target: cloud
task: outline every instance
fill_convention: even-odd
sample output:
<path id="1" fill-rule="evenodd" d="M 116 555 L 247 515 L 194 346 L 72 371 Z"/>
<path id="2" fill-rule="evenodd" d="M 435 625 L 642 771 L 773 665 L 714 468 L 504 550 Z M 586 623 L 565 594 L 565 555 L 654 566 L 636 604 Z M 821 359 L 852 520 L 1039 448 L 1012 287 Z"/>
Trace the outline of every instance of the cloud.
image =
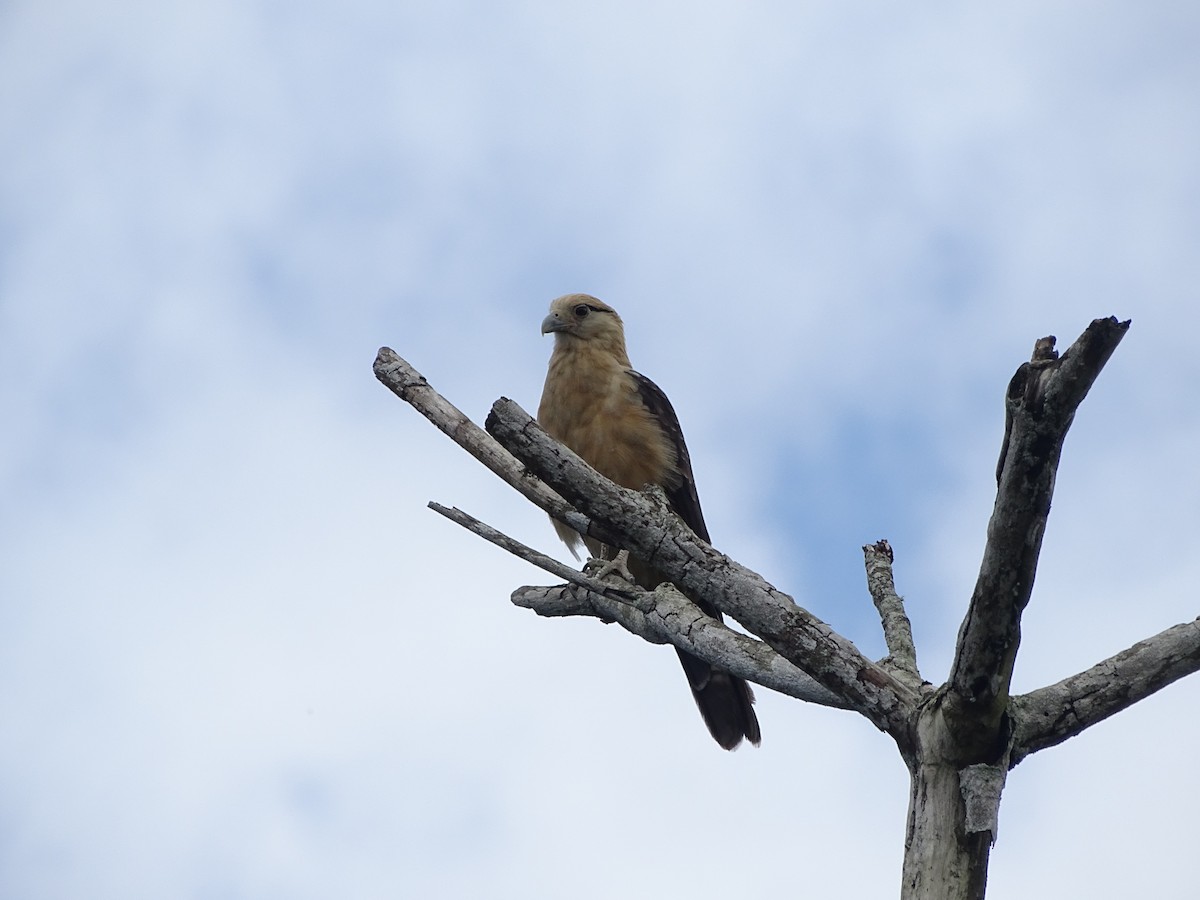
<path id="1" fill-rule="evenodd" d="M 1072 4 L 861 12 L 834 5 L 702 4 L 683 20 L 668 4 L 396 7 L 361 1 L 331 14 L 313 5 L 10 6 L 0 36 L 0 124 L 11 139 L 0 146 L 0 478 L 6 502 L 0 510 L 0 713 L 12 738 L 0 750 L 0 894 L 19 896 L 606 896 L 655 892 L 723 893 L 745 885 L 865 896 L 895 890 L 908 785 L 891 746 L 857 719 L 759 693 L 765 746 L 727 756 L 710 747 L 670 654 L 591 622 L 542 622 L 504 602 L 513 587 L 542 578 L 423 509 L 429 499 L 461 506 L 529 543 L 559 552 L 544 520 L 374 382 L 368 367 L 379 344 L 390 344 L 477 421 L 500 393 L 534 407 L 548 349 L 535 330 L 549 298 L 569 290 L 592 290 L 623 310 L 635 364 L 667 389 L 682 417 L 717 543 L 871 648 L 879 649 L 857 547 L 889 536 L 929 678 L 942 679 L 982 549 L 1007 378 L 1043 333 L 1068 344 L 1095 315 L 1132 317 L 1135 325 L 1085 404 L 1068 441 L 1016 679 L 1023 691 L 1059 678 L 1188 617 L 1187 530 L 1196 506 L 1196 253 L 1195 13 L 1174 3 L 1078 10 Z M 1163 780 L 1185 770 L 1196 736 L 1177 715 L 1196 688 L 1187 681 L 1013 772 L 992 863 L 992 898 L 1028 895 L 1032 883 L 1096 897 L 1125 896 L 1131 878 L 1178 895 L 1178 823 Z M 1117 837 L 1085 822 L 1136 821 L 1138 859 L 1093 849 Z"/>

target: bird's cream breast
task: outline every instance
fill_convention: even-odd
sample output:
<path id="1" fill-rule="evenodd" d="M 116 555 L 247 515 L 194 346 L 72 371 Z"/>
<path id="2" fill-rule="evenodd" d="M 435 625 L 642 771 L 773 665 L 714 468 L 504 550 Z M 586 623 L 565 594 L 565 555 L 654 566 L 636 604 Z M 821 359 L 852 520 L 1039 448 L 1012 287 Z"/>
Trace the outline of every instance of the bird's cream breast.
<path id="1" fill-rule="evenodd" d="M 537 419 L 548 432 L 609 478 L 626 487 L 638 489 L 649 483 L 663 484 L 675 471 L 674 453 L 661 428 L 642 403 L 637 387 L 624 366 L 608 355 L 587 351 L 587 347 L 562 353 L 557 348 L 552 357 Z"/>

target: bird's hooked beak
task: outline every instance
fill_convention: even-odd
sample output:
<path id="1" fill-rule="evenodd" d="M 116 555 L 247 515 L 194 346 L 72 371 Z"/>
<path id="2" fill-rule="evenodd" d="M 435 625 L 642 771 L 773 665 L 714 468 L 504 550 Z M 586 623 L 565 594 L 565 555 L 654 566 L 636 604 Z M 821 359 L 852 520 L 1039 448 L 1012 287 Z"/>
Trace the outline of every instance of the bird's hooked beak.
<path id="1" fill-rule="evenodd" d="M 552 312 L 544 318 L 540 328 L 543 335 L 566 330 L 568 326 L 557 313 Z"/>

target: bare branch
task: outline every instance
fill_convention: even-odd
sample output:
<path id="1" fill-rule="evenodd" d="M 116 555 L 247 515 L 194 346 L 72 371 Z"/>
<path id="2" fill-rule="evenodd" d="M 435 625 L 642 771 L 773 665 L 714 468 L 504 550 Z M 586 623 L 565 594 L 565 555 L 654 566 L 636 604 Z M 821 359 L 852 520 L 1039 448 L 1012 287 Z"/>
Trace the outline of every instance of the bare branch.
<path id="1" fill-rule="evenodd" d="M 617 617 L 610 614 L 610 610 L 596 600 L 596 595 L 584 588 L 570 584 L 550 586 L 523 586 L 514 590 L 510 596 L 510 602 L 517 607 L 530 610 L 540 616 L 550 618 L 575 617 L 596 617 L 606 624 L 617 621 Z M 657 644 L 667 644 L 671 642 L 646 625 L 644 614 L 637 610 L 638 616 L 621 622 L 622 627 L 649 642 Z"/>
<path id="2" fill-rule="evenodd" d="M 524 587 L 512 594 L 513 604 L 547 616 L 578 615 L 597 617 L 606 622 L 616 622 L 635 635 L 655 644 L 673 644 L 724 670 L 795 698 L 826 706 L 845 708 L 844 702 L 762 642 L 735 631 L 701 612 L 691 601 L 667 583 L 650 593 L 637 587 L 619 588 L 595 579 L 533 549 L 460 510 L 430 503 L 431 509 L 511 553 L 572 583 L 554 587 Z"/>
<path id="3" fill-rule="evenodd" d="M 1015 727 L 1013 738 L 1012 765 L 1016 765 L 1030 754 L 1063 742 L 1091 726 L 1147 697 L 1184 676 L 1200 671 L 1200 619 L 1174 626 L 1056 684 L 1013 698 L 1011 712 Z"/>
<path id="4" fill-rule="evenodd" d="M 514 539 L 457 508 L 448 508 L 431 500 L 429 508 L 496 545 L 546 571 L 563 578 L 589 591 L 609 597 L 618 598 L 628 603 L 641 591 L 636 588 L 622 589 L 592 578 L 587 575 Z"/>
<path id="5" fill-rule="evenodd" d="M 624 524 L 610 520 L 598 521 L 574 508 L 542 480 L 530 476 L 523 465 L 430 386 L 419 372 L 388 348 L 380 348 L 373 368 L 378 379 L 476 458 L 538 506 L 576 530 L 609 544 L 619 544 Z M 775 597 L 784 617 L 775 624 L 778 641 L 788 643 L 797 657 L 808 652 L 816 663 L 812 667 L 826 675 L 817 681 L 848 705 L 865 713 L 878 727 L 901 734 L 909 704 L 914 700 L 909 691 L 864 657 L 851 644 L 819 620 L 795 606 L 794 601 L 767 585 L 756 575 L 738 566 L 740 577 L 753 576 L 758 590 Z M 612 485 L 565 448 L 546 437 L 517 405 L 503 399 L 496 404 L 511 404 L 547 443 L 550 465 L 573 464 L 565 461 L 570 456 L 574 465 L 581 466 L 610 490 L 630 494 L 642 507 L 643 517 L 648 512 L 678 530 L 683 527 L 661 502 L 653 505 L 648 499 Z M 799 688 L 788 688 L 778 674 L 748 672 L 745 677 L 797 697 Z M 672 566 L 684 562 L 678 553 L 665 555 L 652 553 L 644 555 L 669 576 Z M 819 702 L 835 702 L 806 688 L 807 699 Z M 741 674 L 741 664 L 718 664 L 735 674 Z M 675 536 L 694 545 L 696 538 L 689 533 Z M 616 618 L 611 609 L 600 613 L 601 617 Z M 844 686 L 842 692 L 831 687 L 829 681 Z M 726 595 L 738 591 L 736 587 L 726 586 Z M 707 576 L 697 572 L 696 577 L 707 581 Z M 742 619 L 732 608 L 729 614 Z"/>
<path id="6" fill-rule="evenodd" d="M 587 519 L 538 479 L 530 476 L 522 465 L 491 436 L 427 383 L 425 377 L 388 347 L 383 347 L 378 352 L 373 368 L 377 379 L 503 480 L 553 517 L 579 531 L 586 532 L 590 526 Z"/>
<path id="7" fill-rule="evenodd" d="M 1173 627 L 1055 685 L 1016 698 L 1009 695 L 1023 611 L 1030 598 L 1065 436 L 1080 405 L 1131 323 L 1096 319 L 1059 359 L 1053 336 L 1038 340 L 1031 360 L 1018 369 L 1007 389 L 1005 434 L 997 467 L 997 493 L 979 576 L 959 635 L 949 681 L 937 689 L 921 681 L 911 624 L 894 584 L 892 550 L 885 540 L 863 548 L 869 589 L 879 614 L 889 655 L 878 665 L 787 595 L 699 538 L 671 511 L 660 488 L 631 491 L 613 484 L 544 432 L 518 405 L 504 398 L 494 404 L 484 433 L 432 389 L 418 373 L 385 347 L 374 364 L 377 378 L 530 500 L 575 530 L 607 545 L 627 549 L 671 581 L 650 592 L 576 571 L 460 512 L 431 504 L 435 510 L 519 556 L 569 581 L 556 587 L 524 587 L 512 592 L 512 603 L 546 616 L 587 616 L 613 622 L 651 643 L 668 643 L 739 677 L 803 700 L 855 710 L 893 736 L 912 776 L 902 892 L 905 898 L 982 898 L 1006 772 L 1030 754 L 1057 744 L 1200 668 L 1200 619 Z M 748 637 L 699 610 L 697 601 L 723 611 L 752 632 Z"/>
<path id="8" fill-rule="evenodd" d="M 521 587 L 512 594 L 512 603 L 546 616 L 585 615 L 616 619 L 626 630 L 652 643 L 670 643 L 724 671 L 800 700 L 834 708 L 848 708 L 846 703 L 803 671 L 784 659 L 765 643 L 736 631 L 702 612 L 670 583 L 663 583 L 652 592 L 640 592 L 639 616 L 622 618 L 617 615 L 620 602 L 568 585 L 553 587 Z"/>
<path id="9" fill-rule="evenodd" d="M 863 546 L 868 587 L 874 603 L 879 613 L 889 656 L 883 665 L 894 670 L 894 674 L 915 690 L 919 690 L 923 680 L 918 669 L 916 653 L 910 622 L 905 610 L 903 600 L 896 592 L 892 568 L 894 553 L 887 540 L 880 540 L 874 544 Z"/>
<path id="10" fill-rule="evenodd" d="M 1006 440 L 999 467 L 999 485 L 981 569 L 959 637 L 949 684 L 976 725 L 980 742 L 992 742 L 1002 722 L 1019 640 L 1021 614 L 1030 597 L 1063 442 L 1077 409 L 1130 324 L 1111 318 L 1095 320 L 1060 359 L 1053 358 L 1053 337 L 1038 341 L 1032 361 L 1021 366 L 1008 387 Z"/>
<path id="11" fill-rule="evenodd" d="M 900 741 L 907 741 L 907 719 L 918 695 L 862 655 L 853 644 L 760 577 L 699 539 L 651 492 L 643 494 L 613 484 L 548 435 L 514 402 L 503 398 L 495 403 L 486 421 L 487 430 L 532 471 L 589 517 L 593 528 L 598 525 L 619 539 L 607 541 L 632 550 L 682 589 L 724 611 L 867 718 Z"/>

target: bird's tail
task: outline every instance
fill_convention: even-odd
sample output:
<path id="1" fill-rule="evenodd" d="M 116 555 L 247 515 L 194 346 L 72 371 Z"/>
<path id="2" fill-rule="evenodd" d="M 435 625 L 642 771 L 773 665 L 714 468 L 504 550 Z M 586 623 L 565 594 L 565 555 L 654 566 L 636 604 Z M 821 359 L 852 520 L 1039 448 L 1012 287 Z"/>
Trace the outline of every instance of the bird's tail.
<path id="1" fill-rule="evenodd" d="M 756 746 L 760 744 L 761 736 L 759 724 L 753 708 L 754 696 L 747 682 L 709 664 L 677 648 L 678 656 L 687 676 L 696 703 L 708 729 L 713 737 L 724 749 L 731 750 L 736 748 L 744 738 Z"/>

